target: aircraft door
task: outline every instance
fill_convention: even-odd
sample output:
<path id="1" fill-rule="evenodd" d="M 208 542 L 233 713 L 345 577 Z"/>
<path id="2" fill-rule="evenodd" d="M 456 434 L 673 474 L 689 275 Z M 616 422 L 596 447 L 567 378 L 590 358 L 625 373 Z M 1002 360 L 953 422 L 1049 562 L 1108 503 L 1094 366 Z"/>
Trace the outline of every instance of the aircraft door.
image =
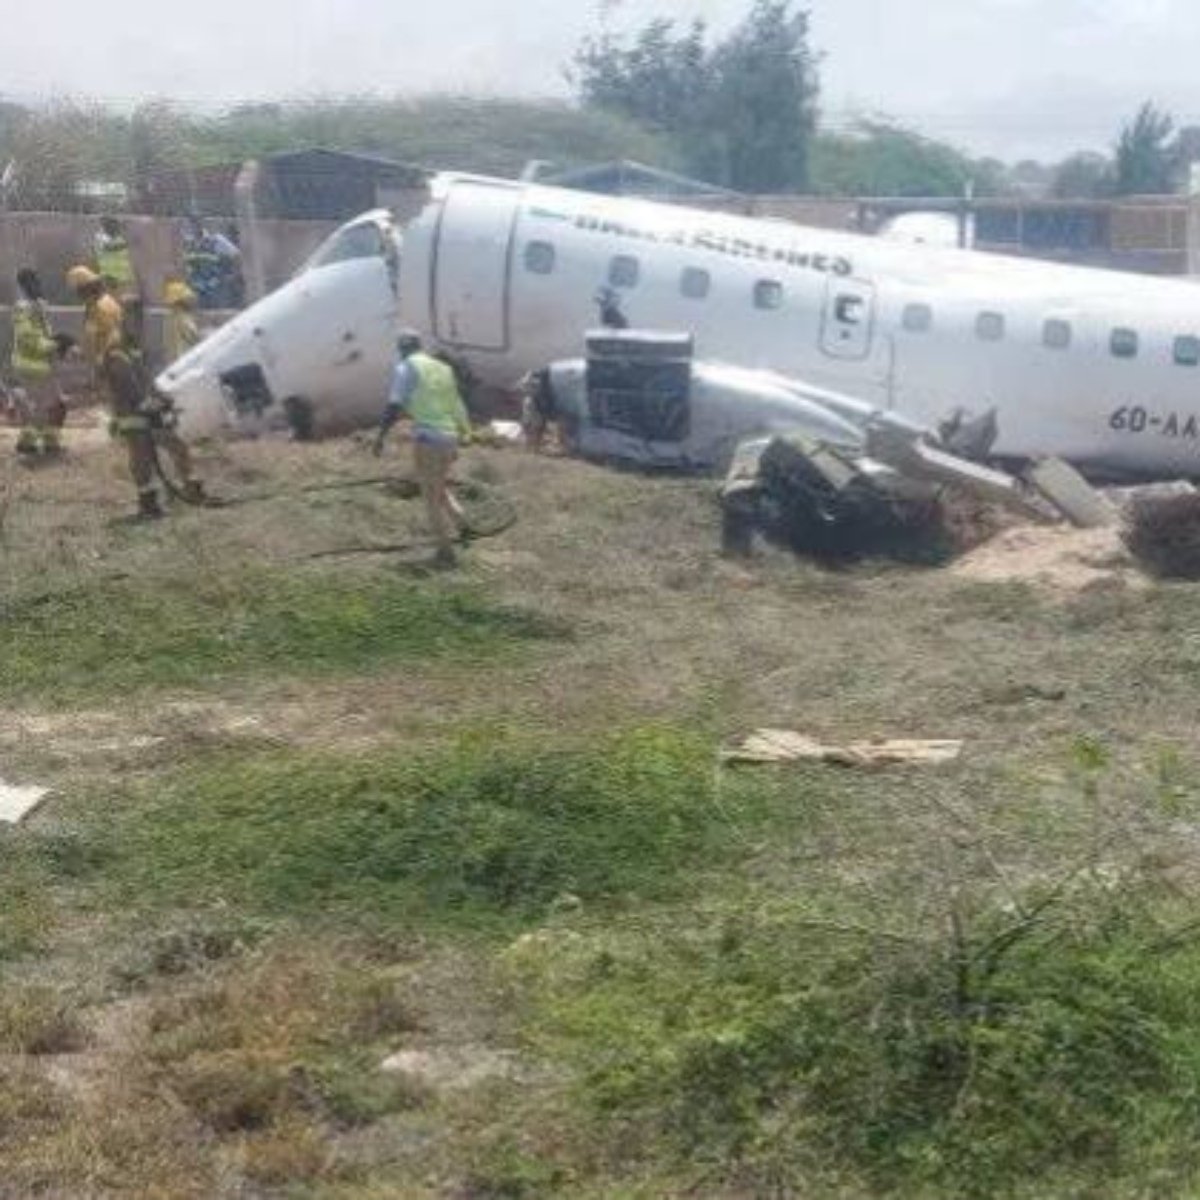
<path id="1" fill-rule="evenodd" d="M 511 257 L 521 191 L 509 186 L 473 182 L 456 184 L 449 189 L 439 221 L 434 263 L 434 311 L 436 336 L 442 343 L 466 349 L 504 351 L 509 348 L 509 281 Z"/>
<path id="2" fill-rule="evenodd" d="M 821 329 L 821 347 L 824 353 L 834 358 L 850 361 L 862 361 L 870 355 L 873 343 L 876 311 L 876 295 L 874 285 L 870 282 L 848 278 L 836 277 L 829 280 Z"/>

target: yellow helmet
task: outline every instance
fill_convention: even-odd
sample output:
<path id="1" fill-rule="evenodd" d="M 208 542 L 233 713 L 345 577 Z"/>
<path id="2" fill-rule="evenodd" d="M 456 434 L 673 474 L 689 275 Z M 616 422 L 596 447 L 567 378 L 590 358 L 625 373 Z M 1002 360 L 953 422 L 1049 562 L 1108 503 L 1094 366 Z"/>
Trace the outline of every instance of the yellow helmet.
<path id="1" fill-rule="evenodd" d="M 167 282 L 164 291 L 164 301 L 167 306 L 173 308 L 185 308 L 189 309 L 195 307 L 197 303 L 196 293 L 183 281 L 175 279 Z"/>
<path id="2" fill-rule="evenodd" d="M 67 272 L 66 281 L 69 287 L 74 291 L 78 292 L 102 282 L 101 278 L 95 272 L 85 265 L 79 265 L 72 268 Z"/>

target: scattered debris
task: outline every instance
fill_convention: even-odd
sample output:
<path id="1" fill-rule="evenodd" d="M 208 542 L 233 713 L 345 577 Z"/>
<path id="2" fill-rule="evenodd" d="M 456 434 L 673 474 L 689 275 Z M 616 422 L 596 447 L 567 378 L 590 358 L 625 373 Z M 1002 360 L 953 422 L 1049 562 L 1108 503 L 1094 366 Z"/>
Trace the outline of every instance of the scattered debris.
<path id="1" fill-rule="evenodd" d="M 878 768 L 892 766 L 939 765 L 955 761 L 961 756 L 964 743 L 954 740 L 883 740 L 836 745 L 826 744 L 802 734 L 788 731 L 761 730 L 751 735 L 737 746 L 724 752 L 722 758 L 725 763 L 770 765 L 800 762 L 815 762 L 855 768 Z"/>
<path id="2" fill-rule="evenodd" d="M 492 445 L 521 445 L 525 439 L 525 431 L 520 421 L 498 420 L 493 420 L 488 427 L 488 436 Z"/>
<path id="3" fill-rule="evenodd" d="M 1131 515 L 1136 505 L 1142 501 L 1160 501 L 1198 495 L 1197 486 L 1186 480 L 1172 481 L 1106 489 L 1105 494 L 1117 507 L 1122 514 L 1127 517 Z"/>
<path id="4" fill-rule="evenodd" d="M 1025 477 L 1027 483 L 1078 528 L 1087 529 L 1109 528 L 1119 524 L 1120 514 L 1114 503 L 1100 491 L 1095 488 L 1073 467 L 1062 459 L 1052 458 L 1039 461 L 1028 470 Z"/>
<path id="5" fill-rule="evenodd" d="M 1034 466 L 1027 480 L 950 453 L 928 435 L 891 418 L 869 420 L 865 432 L 865 453 L 800 433 L 766 436 L 740 446 L 722 489 L 725 552 L 748 553 L 756 528 L 801 553 L 836 562 L 877 555 L 912 563 L 939 564 L 980 543 L 980 537 L 956 518 L 963 512 L 990 513 L 987 523 L 994 529 L 1002 527 L 1002 517 L 1047 525 L 1065 520 L 1082 527 L 1115 527 L 1120 520 L 1115 506 L 1064 462 L 1049 459 Z"/>
<path id="6" fill-rule="evenodd" d="M 957 455 L 938 442 L 933 434 L 900 420 L 890 413 L 878 413 L 873 416 L 866 426 L 866 448 L 868 459 L 883 465 L 887 471 L 908 482 L 909 486 L 923 484 L 928 487 L 954 487 L 994 504 L 1001 505 L 1031 520 L 1055 520 L 1060 514 L 1040 501 L 1018 477 Z"/>
<path id="7" fill-rule="evenodd" d="M 1157 577 L 1165 579 L 1200 581 L 1200 494 L 1193 492 L 1180 493 L 1163 497 L 1144 495 L 1133 502 L 1127 517 L 1126 544 L 1135 558 Z"/>
<path id="8" fill-rule="evenodd" d="M 902 477 L 885 478 L 879 468 L 873 469 L 858 455 L 802 434 L 772 436 L 741 445 L 722 489 L 723 543 L 726 553 L 744 555 L 751 550 L 755 530 L 801 554 L 828 561 L 846 562 L 865 555 L 884 554 L 901 560 L 940 561 L 950 552 L 943 538 L 936 490 L 923 485 L 906 486 Z"/>
<path id="9" fill-rule="evenodd" d="M 9 784 L 0 779 L 0 824 L 18 824 L 32 814 L 50 794 L 50 789 L 37 786 L 21 786 Z"/>

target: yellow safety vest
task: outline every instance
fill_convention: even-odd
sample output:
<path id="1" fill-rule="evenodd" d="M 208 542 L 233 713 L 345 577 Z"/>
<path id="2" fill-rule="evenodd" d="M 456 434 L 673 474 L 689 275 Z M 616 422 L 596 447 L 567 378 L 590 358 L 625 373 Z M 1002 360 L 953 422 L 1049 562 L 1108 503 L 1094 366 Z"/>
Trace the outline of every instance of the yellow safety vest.
<path id="1" fill-rule="evenodd" d="M 42 306 L 21 299 L 13 310 L 13 347 L 11 359 L 12 372 L 19 382 L 38 382 L 49 378 L 52 373 L 58 348 L 53 338 Z"/>
<path id="2" fill-rule="evenodd" d="M 470 420 L 453 371 L 448 365 L 424 353 L 416 353 L 406 360 L 417 371 L 418 385 L 407 406 L 407 410 L 415 425 L 453 438 L 470 433 Z"/>
<path id="3" fill-rule="evenodd" d="M 110 239 L 103 236 L 97 243 L 97 259 L 98 273 L 105 282 L 121 294 L 132 292 L 136 287 L 136 275 L 128 242 L 123 239 Z"/>
<path id="4" fill-rule="evenodd" d="M 103 294 L 88 303 L 85 314 L 85 344 L 89 362 L 94 370 L 99 370 L 110 353 L 128 353 L 128 349 L 124 326 L 124 314 L 121 306 L 111 295 Z"/>
<path id="5" fill-rule="evenodd" d="M 200 342 L 201 336 L 198 324 L 194 315 L 186 309 L 179 307 L 172 307 L 166 315 L 164 326 L 164 348 L 168 363 L 173 363 Z"/>

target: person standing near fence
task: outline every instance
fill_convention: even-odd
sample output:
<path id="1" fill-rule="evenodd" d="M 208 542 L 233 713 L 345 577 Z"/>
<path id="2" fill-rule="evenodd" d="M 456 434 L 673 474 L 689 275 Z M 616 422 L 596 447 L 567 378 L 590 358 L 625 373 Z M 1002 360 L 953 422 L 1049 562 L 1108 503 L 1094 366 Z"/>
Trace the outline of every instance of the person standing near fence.
<path id="1" fill-rule="evenodd" d="M 74 343 L 68 336 L 55 334 L 51 326 L 44 301 L 41 281 L 35 270 L 24 268 L 17 275 L 17 301 L 13 311 L 13 343 L 10 367 L 16 386 L 16 400 L 21 426 L 16 448 L 18 454 L 28 459 L 57 456 L 62 450 L 60 427 L 64 404 L 57 377 L 57 366 Z"/>
<path id="2" fill-rule="evenodd" d="M 123 310 L 128 333 L 138 347 L 144 347 L 145 303 L 126 230 L 115 216 L 103 216 L 100 222 L 100 229 L 95 238 L 93 257 L 97 273 Z"/>
<path id="3" fill-rule="evenodd" d="M 208 231 L 198 215 L 187 218 L 183 249 L 184 265 L 187 284 L 196 295 L 200 309 L 207 310 L 236 307 L 237 280 L 241 277 L 241 251 L 228 237 Z"/>
<path id="4" fill-rule="evenodd" d="M 188 284 L 177 278 L 172 278 L 167 281 L 164 291 L 165 315 L 163 337 L 164 363 L 168 366 L 179 359 L 201 341 L 202 336 L 196 314 L 197 297 Z"/>

